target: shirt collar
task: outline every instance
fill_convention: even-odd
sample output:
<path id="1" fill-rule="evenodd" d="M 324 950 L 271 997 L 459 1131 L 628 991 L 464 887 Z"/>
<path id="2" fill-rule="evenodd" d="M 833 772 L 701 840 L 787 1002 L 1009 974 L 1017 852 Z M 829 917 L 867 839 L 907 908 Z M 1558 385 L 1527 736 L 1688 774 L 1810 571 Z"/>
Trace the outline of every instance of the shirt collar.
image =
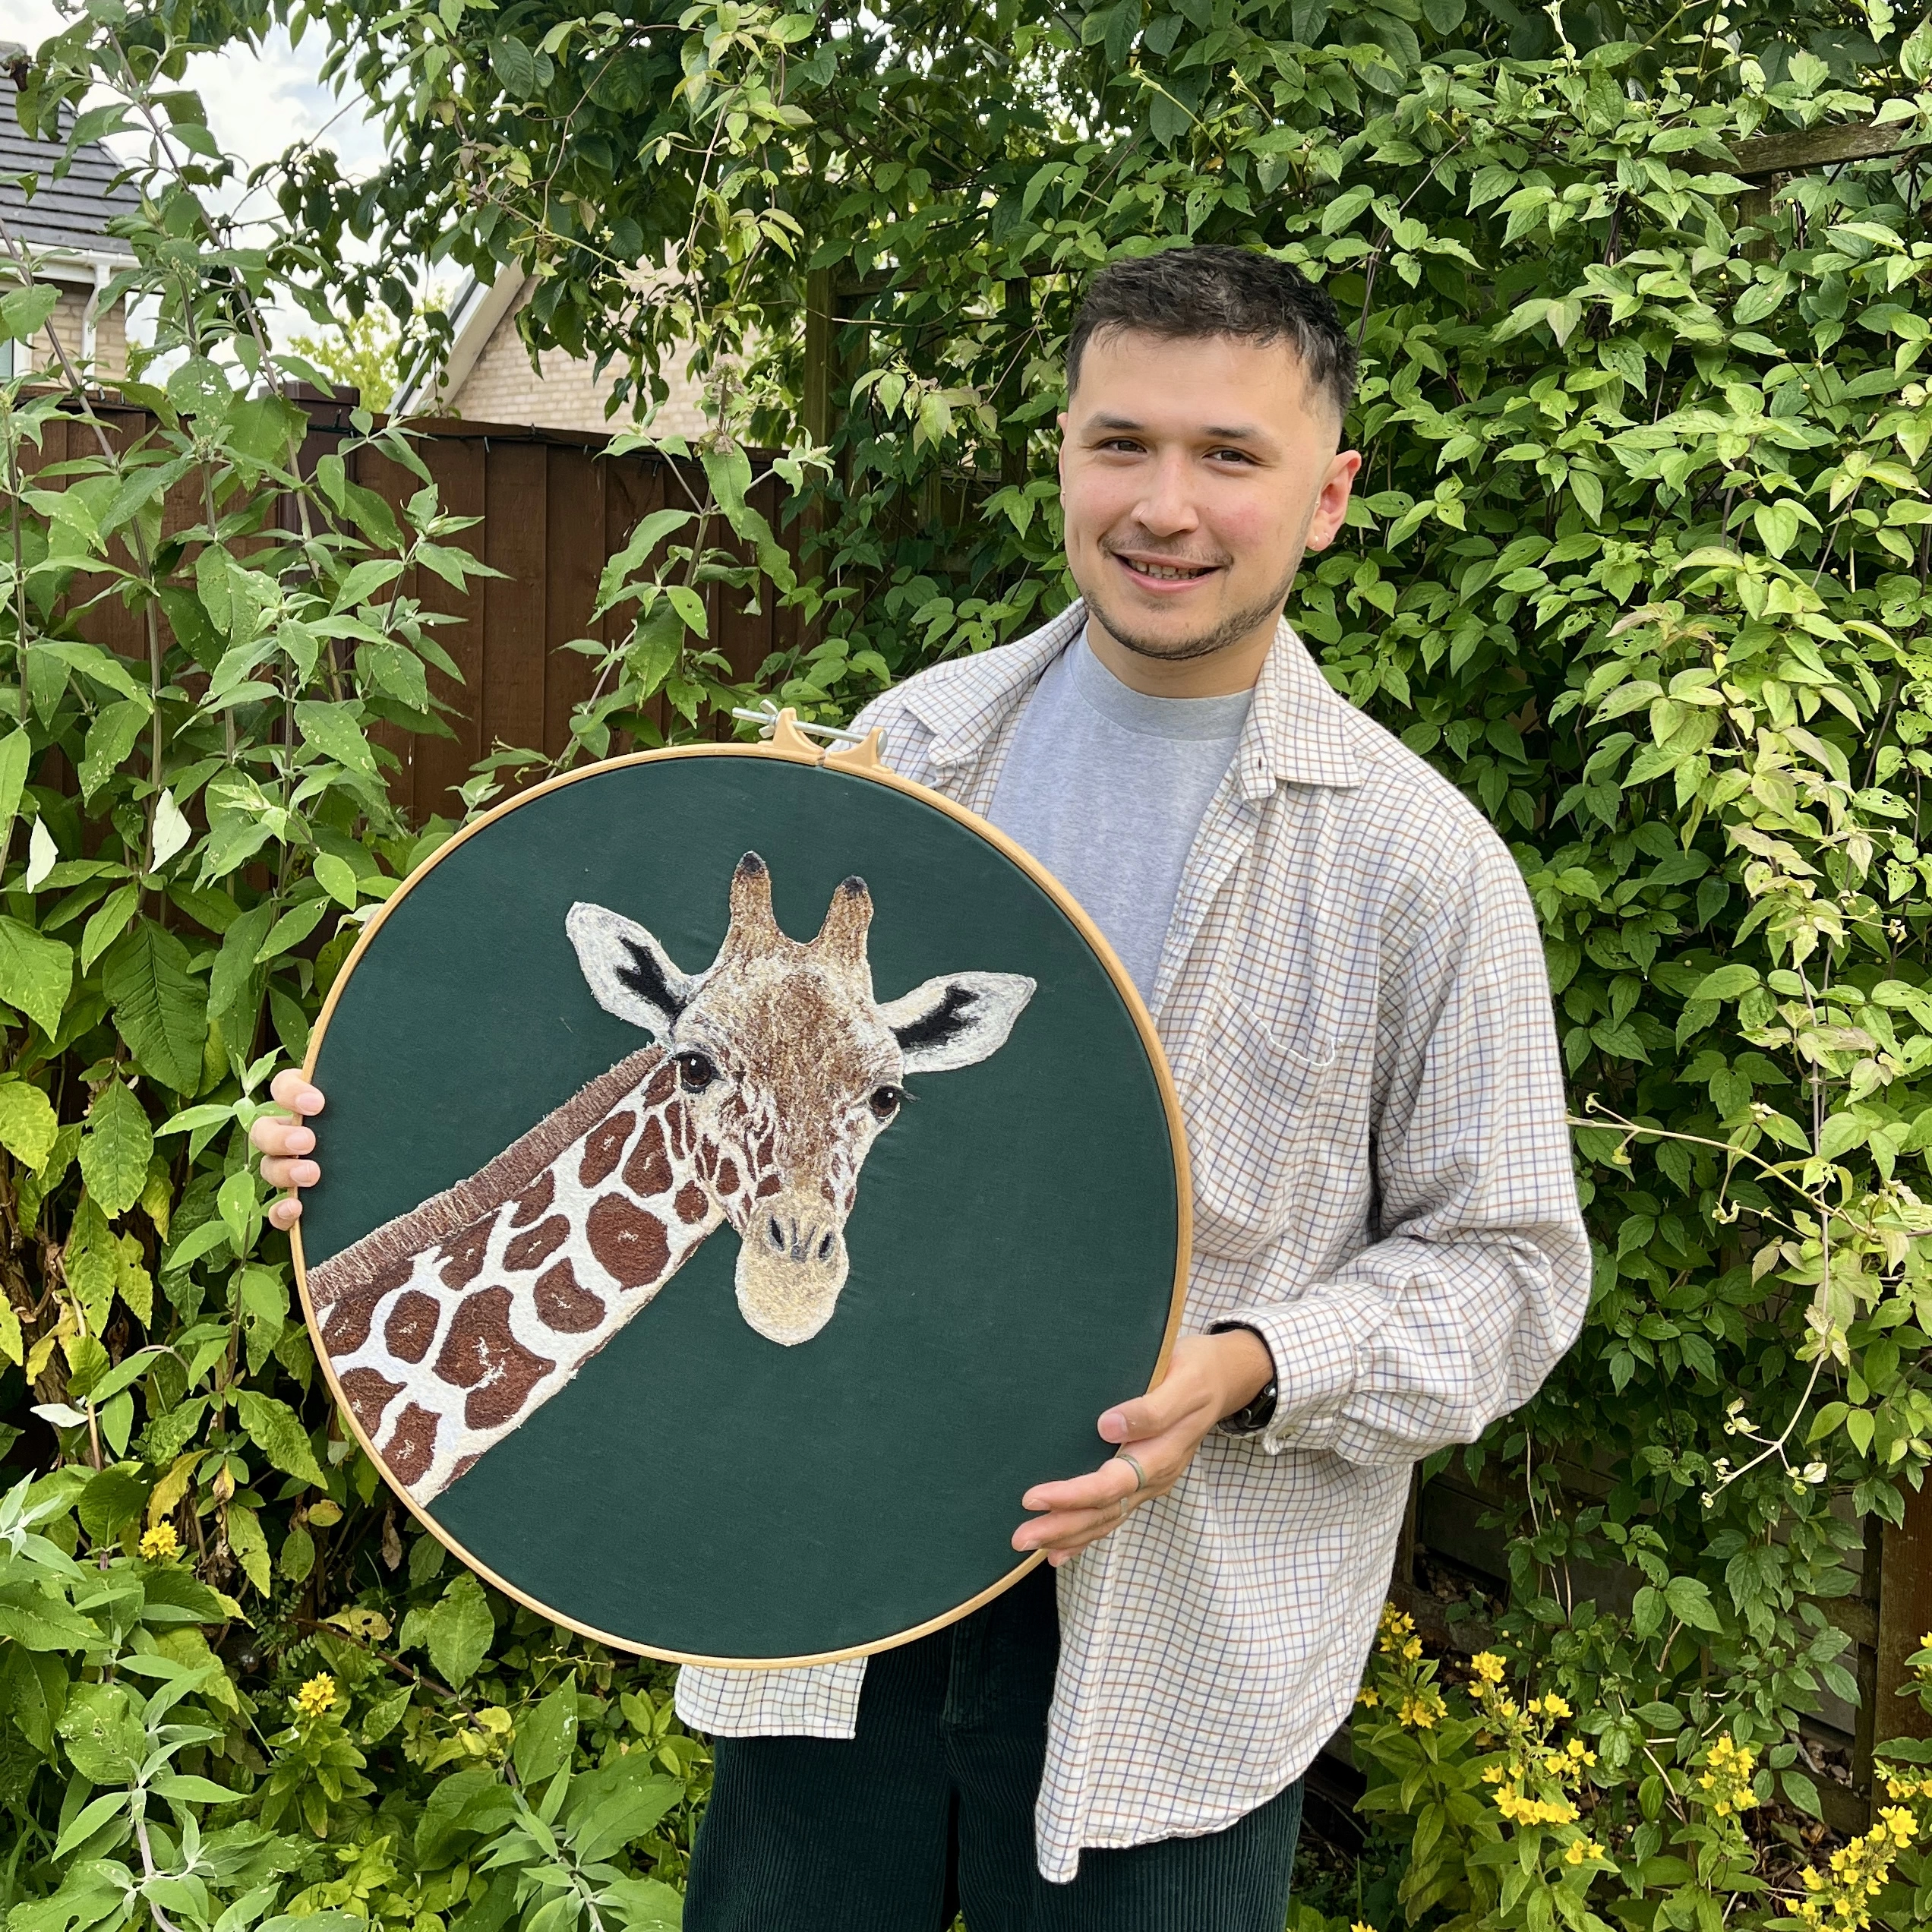
<path id="1" fill-rule="evenodd" d="M 1262 671 L 1235 757 L 1242 796 L 1258 802 L 1279 782 L 1346 788 L 1362 781 L 1355 710 L 1330 684 L 1285 619 Z M 986 658 L 961 660 L 920 680 L 907 691 L 906 707 L 933 732 L 932 762 L 943 769 L 975 758 L 1018 712 L 1052 662 L 1081 634 L 1087 618 L 1084 601 L 1076 600 L 1046 626 Z"/>

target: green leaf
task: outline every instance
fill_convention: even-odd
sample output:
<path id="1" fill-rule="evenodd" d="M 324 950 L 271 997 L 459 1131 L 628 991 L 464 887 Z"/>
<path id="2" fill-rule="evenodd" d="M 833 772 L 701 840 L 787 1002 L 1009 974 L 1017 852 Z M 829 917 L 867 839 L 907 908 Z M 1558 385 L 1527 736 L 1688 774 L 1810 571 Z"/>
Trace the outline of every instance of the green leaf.
<path id="1" fill-rule="evenodd" d="M 0 1144 L 26 1166 L 37 1173 L 45 1167 L 55 1146 L 58 1132 L 58 1119 L 52 1103 L 42 1089 L 24 1080 L 0 1081 Z"/>
<path id="2" fill-rule="evenodd" d="M 1690 1628 L 1708 1631 L 1720 1631 L 1722 1625 L 1712 1602 L 1708 1586 L 1696 1579 L 1681 1576 L 1672 1577 L 1665 1586 L 1664 1596 L 1672 1613 Z"/>
<path id="3" fill-rule="evenodd" d="M 359 706 L 349 703 L 333 703 L 311 700 L 297 702 L 295 710 L 297 726 L 304 742 L 349 769 L 371 778 L 377 775 L 376 762 L 360 726 Z"/>
<path id="4" fill-rule="evenodd" d="M 90 798 L 104 784 L 139 740 L 152 712 L 152 704 L 144 695 L 138 699 L 126 699 L 103 708 L 88 731 L 79 772 L 83 798 Z"/>
<path id="5" fill-rule="evenodd" d="M 17 289 L 0 299 L 0 329 L 7 339 L 29 343 L 45 327 L 58 302 L 61 290 L 52 284 L 44 283 Z"/>
<path id="6" fill-rule="evenodd" d="M 134 1700 L 126 1687 L 120 1684 L 96 1682 L 75 1686 L 56 1726 L 73 1766 L 95 1785 L 125 1785 L 132 1782 L 147 1752 L 147 1733 Z"/>
<path id="7" fill-rule="evenodd" d="M 141 1195 L 153 1146 L 152 1130 L 145 1110 L 127 1085 L 114 1080 L 96 1097 L 87 1116 L 78 1157 L 89 1194 L 107 1216 L 118 1216 L 132 1207 Z"/>
<path id="8" fill-rule="evenodd" d="M 1706 974 L 1697 983 L 1689 996 L 1694 1000 L 1733 1000 L 1760 983 L 1762 976 L 1756 968 L 1739 963 L 1724 965 Z"/>
<path id="9" fill-rule="evenodd" d="M 570 1761 L 577 1732 L 577 1705 L 574 1673 L 570 1674 L 564 1683 L 517 1724 L 513 1759 L 519 1782 L 528 1788 L 545 1782 Z"/>
<path id="10" fill-rule="evenodd" d="M 399 1641 L 405 1649 L 419 1644 L 426 1648 L 438 1675 L 452 1688 L 459 1689 L 475 1674 L 487 1653 L 494 1634 L 494 1622 L 481 1586 L 472 1575 L 463 1571 L 452 1581 L 441 1600 L 429 1609 L 412 1611 L 406 1619 Z"/>
<path id="11" fill-rule="evenodd" d="M 98 1545 L 115 1536 L 125 1525 L 138 1519 L 153 1485 L 144 1476 L 140 1463 L 114 1463 L 93 1473 L 78 1501 L 77 1513 L 90 1538 Z"/>
<path id="12" fill-rule="evenodd" d="M 345 860 L 331 853 L 320 854 L 314 861 L 313 871 L 317 880 L 334 901 L 346 908 L 353 909 L 358 899 L 357 879 L 354 869 Z"/>
<path id="13" fill-rule="evenodd" d="M 0 740 L 0 853 L 4 853 L 10 844 L 13 825 L 19 808 L 29 769 L 31 744 L 30 733 L 23 726 Z"/>
<path id="14" fill-rule="evenodd" d="M 121 1033 L 144 1071 L 174 1093 L 192 1094 L 201 1084 L 207 1021 L 204 984 L 188 971 L 188 953 L 181 940 L 144 916 L 131 931 L 109 951 L 102 968 L 102 985 Z"/>
<path id="15" fill-rule="evenodd" d="M 0 916 L 0 999 L 21 1012 L 51 1038 L 59 1032 L 60 1019 L 72 980 L 74 957 L 71 949 L 60 941 L 45 936 L 16 920 Z"/>
<path id="16" fill-rule="evenodd" d="M 251 1441 L 261 1449 L 276 1469 L 319 1487 L 326 1487 L 326 1480 L 314 1457 L 306 1432 L 292 1410 L 284 1402 L 254 1390 L 243 1389 L 237 1397 L 242 1423 Z"/>

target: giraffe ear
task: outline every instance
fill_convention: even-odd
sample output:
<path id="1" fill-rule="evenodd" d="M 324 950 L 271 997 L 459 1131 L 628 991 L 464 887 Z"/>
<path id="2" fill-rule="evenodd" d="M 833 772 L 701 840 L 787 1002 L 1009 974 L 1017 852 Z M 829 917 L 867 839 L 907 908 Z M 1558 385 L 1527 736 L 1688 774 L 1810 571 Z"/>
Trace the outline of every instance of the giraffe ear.
<path id="1" fill-rule="evenodd" d="M 592 994 L 603 1009 L 653 1034 L 661 1041 L 667 1040 L 680 1012 L 696 990 L 699 980 L 680 971 L 652 933 L 640 925 L 600 905 L 578 901 L 568 914 L 566 927 Z"/>
<path id="2" fill-rule="evenodd" d="M 999 1049 L 1037 988 L 1034 980 L 1002 973 L 965 972 L 933 978 L 876 1010 L 901 1044 L 906 1075 L 955 1070 L 983 1061 Z"/>

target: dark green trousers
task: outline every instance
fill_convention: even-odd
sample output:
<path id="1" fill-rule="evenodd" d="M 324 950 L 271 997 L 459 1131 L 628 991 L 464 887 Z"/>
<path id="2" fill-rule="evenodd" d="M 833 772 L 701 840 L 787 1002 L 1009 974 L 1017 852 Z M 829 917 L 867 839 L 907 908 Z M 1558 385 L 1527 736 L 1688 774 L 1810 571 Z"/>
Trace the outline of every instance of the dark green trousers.
<path id="1" fill-rule="evenodd" d="M 1059 1637 L 1052 1572 L 1044 1565 L 988 1606 L 934 1635 L 870 1660 L 854 1741 L 788 1737 L 715 1740 L 715 1781 L 695 1846 L 683 1921 L 687 1932 L 944 1932 L 962 1911 L 970 1932 L 1283 1932 L 1303 1797 L 1299 1782 L 1222 1832 L 1121 1849 L 1084 1852 L 1076 1880 L 1062 1886 L 1040 1879 L 1034 1857 L 1034 1807 L 1043 1767 Z"/>

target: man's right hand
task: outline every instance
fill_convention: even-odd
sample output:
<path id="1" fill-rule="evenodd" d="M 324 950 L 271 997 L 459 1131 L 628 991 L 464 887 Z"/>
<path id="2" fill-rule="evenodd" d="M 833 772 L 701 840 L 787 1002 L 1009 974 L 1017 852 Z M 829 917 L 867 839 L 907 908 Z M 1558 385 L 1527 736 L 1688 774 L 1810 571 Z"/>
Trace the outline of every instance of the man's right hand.
<path id="1" fill-rule="evenodd" d="M 324 1096 L 296 1069 L 291 1068 L 276 1074 L 270 1086 L 271 1097 L 295 1117 L 265 1114 L 257 1119 L 251 1129 L 251 1141 L 263 1156 L 260 1170 L 268 1184 L 289 1190 L 268 1208 L 268 1218 L 274 1226 L 285 1230 L 293 1226 L 302 1214 L 298 1192 L 320 1181 L 320 1165 L 309 1157 L 317 1145 L 317 1136 L 305 1119 L 324 1110 Z"/>

